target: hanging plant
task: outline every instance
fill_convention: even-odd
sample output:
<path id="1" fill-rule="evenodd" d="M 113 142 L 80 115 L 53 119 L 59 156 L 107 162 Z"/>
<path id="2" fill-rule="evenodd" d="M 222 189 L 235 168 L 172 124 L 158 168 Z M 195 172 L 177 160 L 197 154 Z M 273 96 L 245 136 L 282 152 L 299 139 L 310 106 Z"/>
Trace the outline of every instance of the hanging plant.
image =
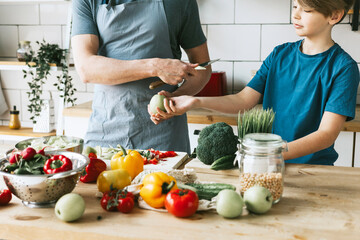
<path id="1" fill-rule="evenodd" d="M 29 74 L 32 78 L 28 83 L 31 91 L 27 92 L 29 101 L 28 110 L 31 114 L 30 118 L 35 125 L 36 119 L 40 114 L 43 104 L 43 100 L 41 97 L 43 91 L 42 87 L 50 73 L 51 65 L 55 65 L 62 70 L 62 74 L 57 77 L 58 81 L 54 84 L 61 93 L 60 96 L 63 100 L 64 104 L 70 103 L 73 107 L 77 98 L 73 97 L 76 90 L 73 85 L 72 78 L 69 74 L 68 69 L 68 65 L 66 59 L 67 50 L 61 48 L 56 44 L 52 44 L 46 43 L 44 39 L 42 43 L 36 42 L 40 47 L 38 51 L 34 55 L 34 51 L 30 51 L 30 54 L 25 54 L 26 64 L 29 68 L 29 70 L 23 70 L 25 79 Z"/>

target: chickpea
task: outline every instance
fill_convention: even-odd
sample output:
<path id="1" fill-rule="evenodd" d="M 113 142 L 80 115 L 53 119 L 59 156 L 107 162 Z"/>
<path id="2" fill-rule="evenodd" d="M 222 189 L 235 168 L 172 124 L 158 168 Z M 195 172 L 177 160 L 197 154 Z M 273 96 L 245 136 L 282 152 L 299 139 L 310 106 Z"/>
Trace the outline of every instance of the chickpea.
<path id="1" fill-rule="evenodd" d="M 255 185 L 259 185 L 264 187 L 268 189 L 271 193 L 274 201 L 280 198 L 283 192 L 283 183 L 282 174 L 280 173 L 245 173 L 240 175 L 240 190 L 242 194 L 248 189 L 251 187 Z"/>

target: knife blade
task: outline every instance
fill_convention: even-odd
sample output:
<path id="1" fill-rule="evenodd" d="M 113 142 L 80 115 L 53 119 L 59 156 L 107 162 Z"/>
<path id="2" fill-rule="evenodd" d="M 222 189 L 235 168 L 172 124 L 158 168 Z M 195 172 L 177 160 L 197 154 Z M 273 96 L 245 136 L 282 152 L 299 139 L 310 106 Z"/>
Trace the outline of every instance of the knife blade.
<path id="1" fill-rule="evenodd" d="M 157 80 L 157 81 L 150 83 L 149 88 L 150 89 L 154 89 L 165 84 L 166 83 L 161 80 Z M 216 62 L 220 60 L 220 58 L 212 60 L 205 62 L 204 62 L 198 65 L 198 66 L 202 67 L 205 67 L 212 64 L 212 63 Z M 185 80 L 184 78 L 182 82 L 178 84 L 178 88 L 179 87 L 185 82 Z M 199 68 L 198 70 L 200 70 Z"/>
<path id="2" fill-rule="evenodd" d="M 216 62 L 220 60 L 220 58 L 212 60 L 199 64 L 199 66 L 204 67 L 205 67 L 212 64 L 212 63 Z"/>

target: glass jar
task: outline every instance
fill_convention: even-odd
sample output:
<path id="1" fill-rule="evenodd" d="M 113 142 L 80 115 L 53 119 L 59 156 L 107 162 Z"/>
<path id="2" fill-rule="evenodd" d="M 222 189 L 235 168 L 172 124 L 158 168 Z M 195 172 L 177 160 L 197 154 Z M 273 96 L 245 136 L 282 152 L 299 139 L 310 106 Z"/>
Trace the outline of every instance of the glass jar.
<path id="1" fill-rule="evenodd" d="M 269 133 L 252 133 L 244 136 L 241 142 L 239 166 L 240 168 L 240 191 L 242 195 L 246 190 L 255 185 L 259 185 L 265 187 L 272 193 L 273 199 L 273 203 L 279 202 L 282 196 L 283 191 L 284 173 L 284 160 L 282 154 L 283 150 L 287 151 L 287 146 L 286 141 L 283 141 L 281 137 L 277 135 Z"/>
<path id="2" fill-rule="evenodd" d="M 22 62 L 26 61 L 26 57 L 25 54 L 31 55 L 29 54 L 31 54 L 31 50 L 32 50 L 30 45 L 30 41 L 20 41 L 19 44 L 19 48 L 17 50 L 17 57 L 18 61 Z"/>

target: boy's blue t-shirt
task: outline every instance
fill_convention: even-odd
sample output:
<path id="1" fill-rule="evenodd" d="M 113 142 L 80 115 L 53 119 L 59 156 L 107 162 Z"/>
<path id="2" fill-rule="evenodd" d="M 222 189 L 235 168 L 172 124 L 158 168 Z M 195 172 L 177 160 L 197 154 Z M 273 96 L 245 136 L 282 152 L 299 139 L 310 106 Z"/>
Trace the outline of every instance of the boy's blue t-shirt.
<path id="1" fill-rule="evenodd" d="M 263 63 L 260 69 L 252 80 L 246 85 L 263 94 L 263 109 L 272 108 L 275 112 L 275 119 L 273 127 L 273 132 L 279 135 L 285 140 L 289 142 L 298 139 L 316 131 L 319 127 L 323 115 L 325 111 L 331 112 L 346 116 L 348 121 L 353 119 L 355 115 L 356 98 L 359 81 L 359 70 L 356 63 L 338 44 L 334 44 L 331 48 L 322 53 L 314 55 L 306 55 L 300 51 L 301 40 L 293 43 L 286 43 L 276 47 Z M 338 155 L 333 146 L 310 155 L 286 161 L 290 163 L 299 163 L 331 165 L 336 161 Z"/>

